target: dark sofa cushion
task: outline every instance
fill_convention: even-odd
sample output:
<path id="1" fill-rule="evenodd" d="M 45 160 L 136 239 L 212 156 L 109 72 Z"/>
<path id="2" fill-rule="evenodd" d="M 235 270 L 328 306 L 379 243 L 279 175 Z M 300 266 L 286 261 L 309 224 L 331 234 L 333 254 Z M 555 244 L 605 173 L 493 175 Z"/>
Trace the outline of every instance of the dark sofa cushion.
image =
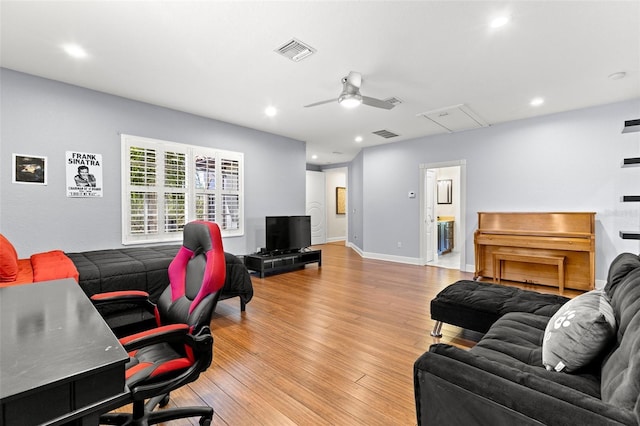
<path id="1" fill-rule="evenodd" d="M 621 268 L 627 269 L 628 274 L 616 282 L 612 282 L 613 286 L 607 286 L 607 291 L 612 295 L 611 302 L 615 312 L 618 323 L 618 329 L 616 346 L 602 364 L 602 396 L 603 400 L 619 407 L 636 411 L 640 419 L 640 265 L 629 272 L 629 257 L 616 264 Z M 619 271 L 611 271 L 610 276 L 620 276 Z"/>
<path id="2" fill-rule="evenodd" d="M 610 266 L 607 278 L 607 283 L 604 289 L 610 298 L 612 299 L 615 287 L 634 269 L 640 268 L 640 256 L 629 253 L 621 253 L 613 260 Z"/>
<path id="3" fill-rule="evenodd" d="M 559 383 L 557 379 L 564 375 L 566 379 L 576 376 L 547 372 L 543 367 L 539 366 L 540 375 L 485 357 L 469 351 L 445 344 L 434 344 L 414 363 L 414 380 L 418 425 L 454 424 L 459 425 L 511 425 L 530 424 L 555 426 L 578 425 L 638 425 L 634 412 L 603 403 L 599 398 L 580 391 L 565 383 Z M 503 414 L 492 406 L 494 402 L 510 410 L 515 414 L 521 413 L 534 421 L 525 423 L 510 421 L 511 415 L 505 422 Z M 456 423 L 457 412 L 468 413 L 467 407 L 485 411 L 480 415 L 481 421 Z M 458 387 L 443 401 L 445 388 L 430 389 L 424 385 L 434 377 L 442 378 L 443 383 Z M 480 406 L 472 402 L 477 399 L 489 402 Z M 444 411 L 437 421 L 433 421 L 433 415 Z"/>
<path id="4" fill-rule="evenodd" d="M 550 317 L 536 314 L 515 312 L 506 314 L 493 325 L 485 335 L 474 347 L 469 350 L 470 353 L 543 379 L 552 381 L 594 397 L 600 398 L 600 381 L 595 369 L 581 371 L 576 374 L 560 374 L 546 370 L 542 363 L 542 343 L 544 336 L 544 332 Z"/>
<path id="5" fill-rule="evenodd" d="M 430 310 L 432 319 L 441 321 L 483 333 L 487 331 L 496 320 L 509 312 L 524 312 L 533 313 L 550 317 L 565 303 L 571 299 L 557 295 L 540 293 L 503 285 L 467 280 L 461 280 L 448 286 L 439 293 L 431 302 Z"/>

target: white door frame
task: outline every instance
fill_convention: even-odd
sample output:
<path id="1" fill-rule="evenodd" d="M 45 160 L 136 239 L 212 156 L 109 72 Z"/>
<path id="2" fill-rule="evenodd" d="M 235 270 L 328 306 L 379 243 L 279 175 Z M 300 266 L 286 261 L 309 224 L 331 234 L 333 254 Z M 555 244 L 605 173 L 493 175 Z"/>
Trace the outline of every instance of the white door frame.
<path id="1" fill-rule="evenodd" d="M 347 245 L 349 230 L 348 226 L 349 222 L 349 206 L 348 202 L 349 194 L 348 184 L 349 180 L 349 171 L 348 167 L 340 167 L 322 170 L 325 175 L 326 193 L 326 210 L 326 233 L 327 235 L 326 242 L 334 242 L 336 237 L 329 237 L 329 231 L 333 230 L 330 223 L 332 215 L 336 216 L 336 211 L 335 206 L 332 210 L 329 206 L 333 206 L 337 203 L 336 192 L 336 183 L 340 183 L 338 186 L 344 186 L 347 192 L 347 196 L 345 200 L 345 208 L 344 223 L 345 227 L 344 240 L 345 245 Z M 336 178 L 330 179 L 331 175 L 339 175 L 344 177 L 344 183 L 342 183 L 340 178 Z M 342 236 L 340 236 L 338 240 L 342 240 Z"/>
<path id="2" fill-rule="evenodd" d="M 326 176 L 324 172 L 310 171 L 306 170 L 306 191 L 305 214 L 311 216 L 311 229 L 312 245 L 325 244 L 327 228 L 326 219 Z"/>
<path id="3" fill-rule="evenodd" d="M 425 222 L 427 220 L 425 208 L 426 202 L 425 198 L 427 193 L 425 186 L 426 174 L 426 169 L 433 169 L 460 166 L 460 218 L 458 218 L 459 225 L 458 232 L 460 238 L 457 238 L 460 255 L 460 264 L 459 266 L 461 271 L 466 271 L 466 175 L 466 159 L 434 163 L 420 164 L 420 254 L 421 265 L 426 265 L 427 249 Z"/>
<path id="4" fill-rule="evenodd" d="M 423 179 L 427 179 L 422 183 L 424 184 L 425 196 L 421 198 L 421 202 L 426 202 L 423 206 L 424 210 L 424 219 L 422 222 L 424 226 L 425 250 L 425 255 L 422 261 L 426 264 L 435 260 L 436 244 L 436 239 L 434 235 L 437 235 L 435 211 L 435 196 L 434 198 L 436 172 L 432 169 L 423 169 Z"/>

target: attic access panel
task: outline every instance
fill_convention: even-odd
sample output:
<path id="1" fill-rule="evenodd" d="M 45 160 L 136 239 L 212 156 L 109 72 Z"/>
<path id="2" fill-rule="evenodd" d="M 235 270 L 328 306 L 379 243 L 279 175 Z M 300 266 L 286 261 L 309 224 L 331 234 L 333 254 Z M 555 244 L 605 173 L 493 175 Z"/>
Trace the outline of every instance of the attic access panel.
<path id="1" fill-rule="evenodd" d="M 486 127 L 490 126 L 465 104 L 460 104 L 417 114 L 429 120 L 450 133 L 454 132 Z"/>

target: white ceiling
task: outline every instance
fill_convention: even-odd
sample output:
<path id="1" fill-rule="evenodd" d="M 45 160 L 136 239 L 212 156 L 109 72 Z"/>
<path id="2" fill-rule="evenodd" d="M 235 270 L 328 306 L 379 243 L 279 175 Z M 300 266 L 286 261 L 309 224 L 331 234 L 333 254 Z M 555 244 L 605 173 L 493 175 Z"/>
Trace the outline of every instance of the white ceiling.
<path id="1" fill-rule="evenodd" d="M 348 162 L 364 147 L 444 132 L 442 128 L 416 114 L 463 103 L 488 124 L 492 124 L 640 97 L 640 1 L 304 1 L 279 2 L 213 1 L 0 1 L 1 34 L 0 66 L 7 68 L 301 140 L 307 142 L 307 162 L 319 165 Z M 307 108 L 303 105 L 338 97 L 341 87 L 340 79 L 352 71 L 363 73 L 362 95 L 378 98 L 396 97 L 404 102 L 390 111 L 362 105 L 349 111 L 336 103 Z M 317 49 L 316 54 L 296 63 L 273 51 L 294 37 Z M 64 43 L 79 43 L 90 55 L 82 60 L 72 59 L 60 49 Z M 488 22 L 499 14 L 508 14 L 512 20 L 502 28 L 491 29 Z M 384 128 L 401 136 L 387 140 L 371 133 Z M 528 104 L 533 97 L 544 97 L 545 103 L 535 109 Z M 278 114 L 270 119 L 263 112 L 268 105 L 276 106 Z M 615 81 L 607 76 L 622 70 L 627 77 Z M 353 142 L 356 135 L 364 137 L 361 143 Z"/>

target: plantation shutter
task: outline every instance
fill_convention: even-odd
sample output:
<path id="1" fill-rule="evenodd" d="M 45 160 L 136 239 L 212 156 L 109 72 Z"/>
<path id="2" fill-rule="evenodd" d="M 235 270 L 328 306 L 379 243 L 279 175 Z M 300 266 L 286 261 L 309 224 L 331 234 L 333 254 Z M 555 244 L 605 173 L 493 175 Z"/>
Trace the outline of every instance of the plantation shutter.
<path id="1" fill-rule="evenodd" d="M 132 136 L 122 135 L 123 188 L 123 244 L 168 241 L 181 241 L 184 225 L 193 220 L 204 220 L 218 223 L 224 236 L 244 235 L 243 216 L 243 154 Z"/>

